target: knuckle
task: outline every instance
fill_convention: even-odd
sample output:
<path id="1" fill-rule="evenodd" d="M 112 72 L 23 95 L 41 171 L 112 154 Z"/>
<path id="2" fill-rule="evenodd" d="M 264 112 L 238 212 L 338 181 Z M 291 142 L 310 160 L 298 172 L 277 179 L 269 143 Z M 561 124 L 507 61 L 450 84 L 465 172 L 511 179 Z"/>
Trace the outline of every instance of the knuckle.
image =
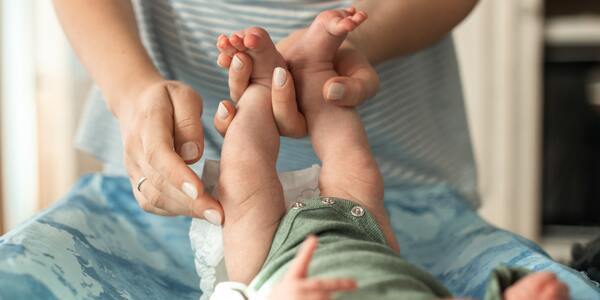
<path id="1" fill-rule="evenodd" d="M 165 178 L 159 174 L 155 172 L 152 172 L 152 173 L 148 178 L 153 186 L 159 191 L 164 189 L 167 183 Z"/>
<path id="2" fill-rule="evenodd" d="M 141 200 L 143 201 L 139 201 L 139 204 L 142 209 L 147 212 L 151 212 L 153 208 L 152 204 L 149 201 L 145 200 Z"/>
<path id="3" fill-rule="evenodd" d="M 196 129 L 200 127 L 201 125 L 200 126 L 199 118 L 197 119 L 191 116 L 187 116 L 177 120 L 175 124 L 175 127 L 180 130 L 185 129 Z"/>
<path id="4" fill-rule="evenodd" d="M 171 100 L 174 105 L 179 104 L 179 102 L 184 102 L 188 109 L 195 111 L 198 109 L 201 115 L 202 111 L 203 98 L 191 87 L 187 85 L 180 82 L 170 82 L 165 85 L 167 92 L 171 96 Z"/>
<path id="5" fill-rule="evenodd" d="M 151 148 L 144 152 L 144 157 L 147 163 L 152 166 L 156 166 L 160 158 L 159 151 L 156 150 L 155 147 L 149 147 Z"/>

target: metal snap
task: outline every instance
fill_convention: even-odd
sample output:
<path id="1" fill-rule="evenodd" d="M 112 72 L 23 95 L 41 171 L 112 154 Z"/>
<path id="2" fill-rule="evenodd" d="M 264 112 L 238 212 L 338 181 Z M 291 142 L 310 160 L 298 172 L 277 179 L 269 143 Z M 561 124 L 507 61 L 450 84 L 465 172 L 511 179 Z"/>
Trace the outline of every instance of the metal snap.
<path id="1" fill-rule="evenodd" d="M 351 210 L 351 214 L 356 217 L 361 217 L 365 214 L 365 210 L 362 207 L 358 206 L 354 206 Z"/>
<path id="2" fill-rule="evenodd" d="M 305 205 L 303 202 L 296 202 L 292 204 L 291 208 L 294 209 L 300 209 L 306 206 Z"/>
<path id="3" fill-rule="evenodd" d="M 335 199 L 328 197 L 324 197 L 326 198 L 322 198 L 321 203 L 327 205 L 331 205 L 335 204 Z"/>

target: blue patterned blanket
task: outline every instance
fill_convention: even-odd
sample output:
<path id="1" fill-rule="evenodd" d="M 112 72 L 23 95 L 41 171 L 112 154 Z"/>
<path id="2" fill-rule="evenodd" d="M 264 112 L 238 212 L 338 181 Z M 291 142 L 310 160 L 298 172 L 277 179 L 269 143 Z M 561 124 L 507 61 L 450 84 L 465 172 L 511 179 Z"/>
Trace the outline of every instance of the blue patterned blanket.
<path id="1" fill-rule="evenodd" d="M 188 235 L 190 220 L 186 218 L 166 218 L 145 213 L 138 206 L 131 194 L 131 189 L 127 178 L 96 174 L 83 177 L 65 198 L 52 207 L 0 238 L 0 299 L 198 299 L 200 295 Z M 593 300 L 600 299 L 600 290 L 595 283 L 586 279 L 584 275 L 553 261 L 534 244 L 513 234 L 496 228 L 483 221 L 471 207 L 448 188 L 437 186 L 386 191 L 386 203 L 405 258 L 436 275 L 455 295 L 482 298 L 490 271 L 500 264 L 525 267 L 534 270 L 552 270 L 570 286 L 572 299 Z"/>

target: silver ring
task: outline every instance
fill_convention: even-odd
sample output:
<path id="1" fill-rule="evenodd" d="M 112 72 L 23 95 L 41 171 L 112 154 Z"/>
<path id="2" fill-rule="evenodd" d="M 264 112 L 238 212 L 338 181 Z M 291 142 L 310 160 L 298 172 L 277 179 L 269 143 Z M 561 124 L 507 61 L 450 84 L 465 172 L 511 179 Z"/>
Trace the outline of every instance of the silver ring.
<path id="1" fill-rule="evenodd" d="M 141 194 L 141 186 L 147 179 L 147 177 L 141 177 L 137 182 L 137 189 Z"/>

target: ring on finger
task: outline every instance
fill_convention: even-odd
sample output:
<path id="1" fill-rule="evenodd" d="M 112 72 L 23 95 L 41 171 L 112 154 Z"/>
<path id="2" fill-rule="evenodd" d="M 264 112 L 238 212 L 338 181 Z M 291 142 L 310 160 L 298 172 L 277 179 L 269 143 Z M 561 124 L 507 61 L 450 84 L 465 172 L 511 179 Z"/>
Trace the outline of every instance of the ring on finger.
<path id="1" fill-rule="evenodd" d="M 143 176 L 142 177 L 138 179 L 136 188 L 137 188 L 138 191 L 141 192 L 141 186 L 147 179 L 147 177 Z"/>

